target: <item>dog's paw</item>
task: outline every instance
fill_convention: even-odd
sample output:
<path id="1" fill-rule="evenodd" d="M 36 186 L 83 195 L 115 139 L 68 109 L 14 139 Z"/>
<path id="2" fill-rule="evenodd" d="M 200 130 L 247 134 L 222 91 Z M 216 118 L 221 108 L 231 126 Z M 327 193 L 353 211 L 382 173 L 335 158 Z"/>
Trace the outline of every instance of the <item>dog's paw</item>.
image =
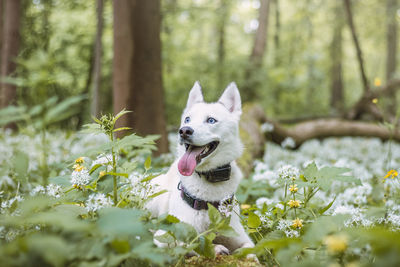
<path id="1" fill-rule="evenodd" d="M 229 255 L 230 253 L 229 248 L 228 250 L 225 246 L 218 244 L 216 244 L 214 248 L 215 254 L 218 255 Z"/>

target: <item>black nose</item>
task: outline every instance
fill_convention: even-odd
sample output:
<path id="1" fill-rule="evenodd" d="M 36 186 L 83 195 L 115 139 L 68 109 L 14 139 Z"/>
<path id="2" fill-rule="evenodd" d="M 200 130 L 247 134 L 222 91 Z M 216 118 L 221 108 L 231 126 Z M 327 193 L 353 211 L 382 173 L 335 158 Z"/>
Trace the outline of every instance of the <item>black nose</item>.
<path id="1" fill-rule="evenodd" d="M 186 139 L 192 136 L 192 135 L 194 131 L 191 127 L 185 126 L 183 127 L 179 130 L 180 137 L 184 139 Z"/>

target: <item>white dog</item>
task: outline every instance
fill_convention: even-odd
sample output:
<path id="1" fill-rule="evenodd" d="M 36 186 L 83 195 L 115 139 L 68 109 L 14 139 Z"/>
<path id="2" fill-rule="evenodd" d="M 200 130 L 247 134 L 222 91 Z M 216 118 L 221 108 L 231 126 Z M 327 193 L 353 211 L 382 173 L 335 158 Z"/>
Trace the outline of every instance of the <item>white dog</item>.
<path id="1" fill-rule="evenodd" d="M 242 154 L 243 146 L 239 137 L 239 121 L 241 113 L 241 102 L 240 95 L 235 83 L 230 84 L 216 103 L 204 103 L 200 84 L 196 82 L 190 92 L 186 107 L 183 113 L 179 133 L 178 157 L 167 173 L 152 180 L 153 185 L 159 190 L 165 189 L 169 191 L 155 198 L 147 204 L 147 208 L 156 216 L 166 213 L 173 215 L 182 221 L 192 225 L 200 233 L 207 230 L 209 223 L 207 208 L 207 202 L 217 207 L 221 202 L 233 200 L 235 192 L 242 177 L 242 174 L 235 161 Z M 217 238 L 215 249 L 216 254 L 228 254 L 238 248 L 247 247 L 253 247 L 254 245 L 241 224 L 239 216 L 239 208 L 237 203 L 232 214 L 230 225 L 239 236 L 226 238 Z"/>

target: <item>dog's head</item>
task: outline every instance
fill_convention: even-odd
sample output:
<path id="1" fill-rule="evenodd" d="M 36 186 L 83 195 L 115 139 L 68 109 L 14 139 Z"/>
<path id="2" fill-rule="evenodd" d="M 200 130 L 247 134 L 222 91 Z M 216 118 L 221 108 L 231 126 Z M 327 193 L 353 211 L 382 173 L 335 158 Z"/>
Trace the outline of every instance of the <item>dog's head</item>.
<path id="1" fill-rule="evenodd" d="M 179 133 L 178 158 L 179 156 L 178 168 L 180 173 L 185 176 L 190 176 L 195 170 L 202 171 L 207 171 L 229 163 L 240 157 L 243 147 L 239 137 L 239 121 L 241 113 L 241 101 L 239 92 L 235 83 L 230 84 L 216 103 L 205 103 L 203 97 L 200 84 L 196 82 L 190 92 L 186 107 L 183 113 Z"/>

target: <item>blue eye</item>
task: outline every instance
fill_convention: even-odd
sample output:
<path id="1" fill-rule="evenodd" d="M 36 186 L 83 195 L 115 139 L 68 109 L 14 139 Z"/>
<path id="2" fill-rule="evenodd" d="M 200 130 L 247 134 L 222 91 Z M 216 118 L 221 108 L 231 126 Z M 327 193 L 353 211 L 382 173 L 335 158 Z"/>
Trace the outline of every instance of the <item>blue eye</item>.
<path id="1" fill-rule="evenodd" d="M 209 117 L 206 122 L 210 124 L 214 124 L 218 121 L 217 120 L 211 117 Z"/>
<path id="2" fill-rule="evenodd" d="M 190 117 L 186 117 L 184 121 L 184 123 L 189 123 L 190 121 Z"/>

